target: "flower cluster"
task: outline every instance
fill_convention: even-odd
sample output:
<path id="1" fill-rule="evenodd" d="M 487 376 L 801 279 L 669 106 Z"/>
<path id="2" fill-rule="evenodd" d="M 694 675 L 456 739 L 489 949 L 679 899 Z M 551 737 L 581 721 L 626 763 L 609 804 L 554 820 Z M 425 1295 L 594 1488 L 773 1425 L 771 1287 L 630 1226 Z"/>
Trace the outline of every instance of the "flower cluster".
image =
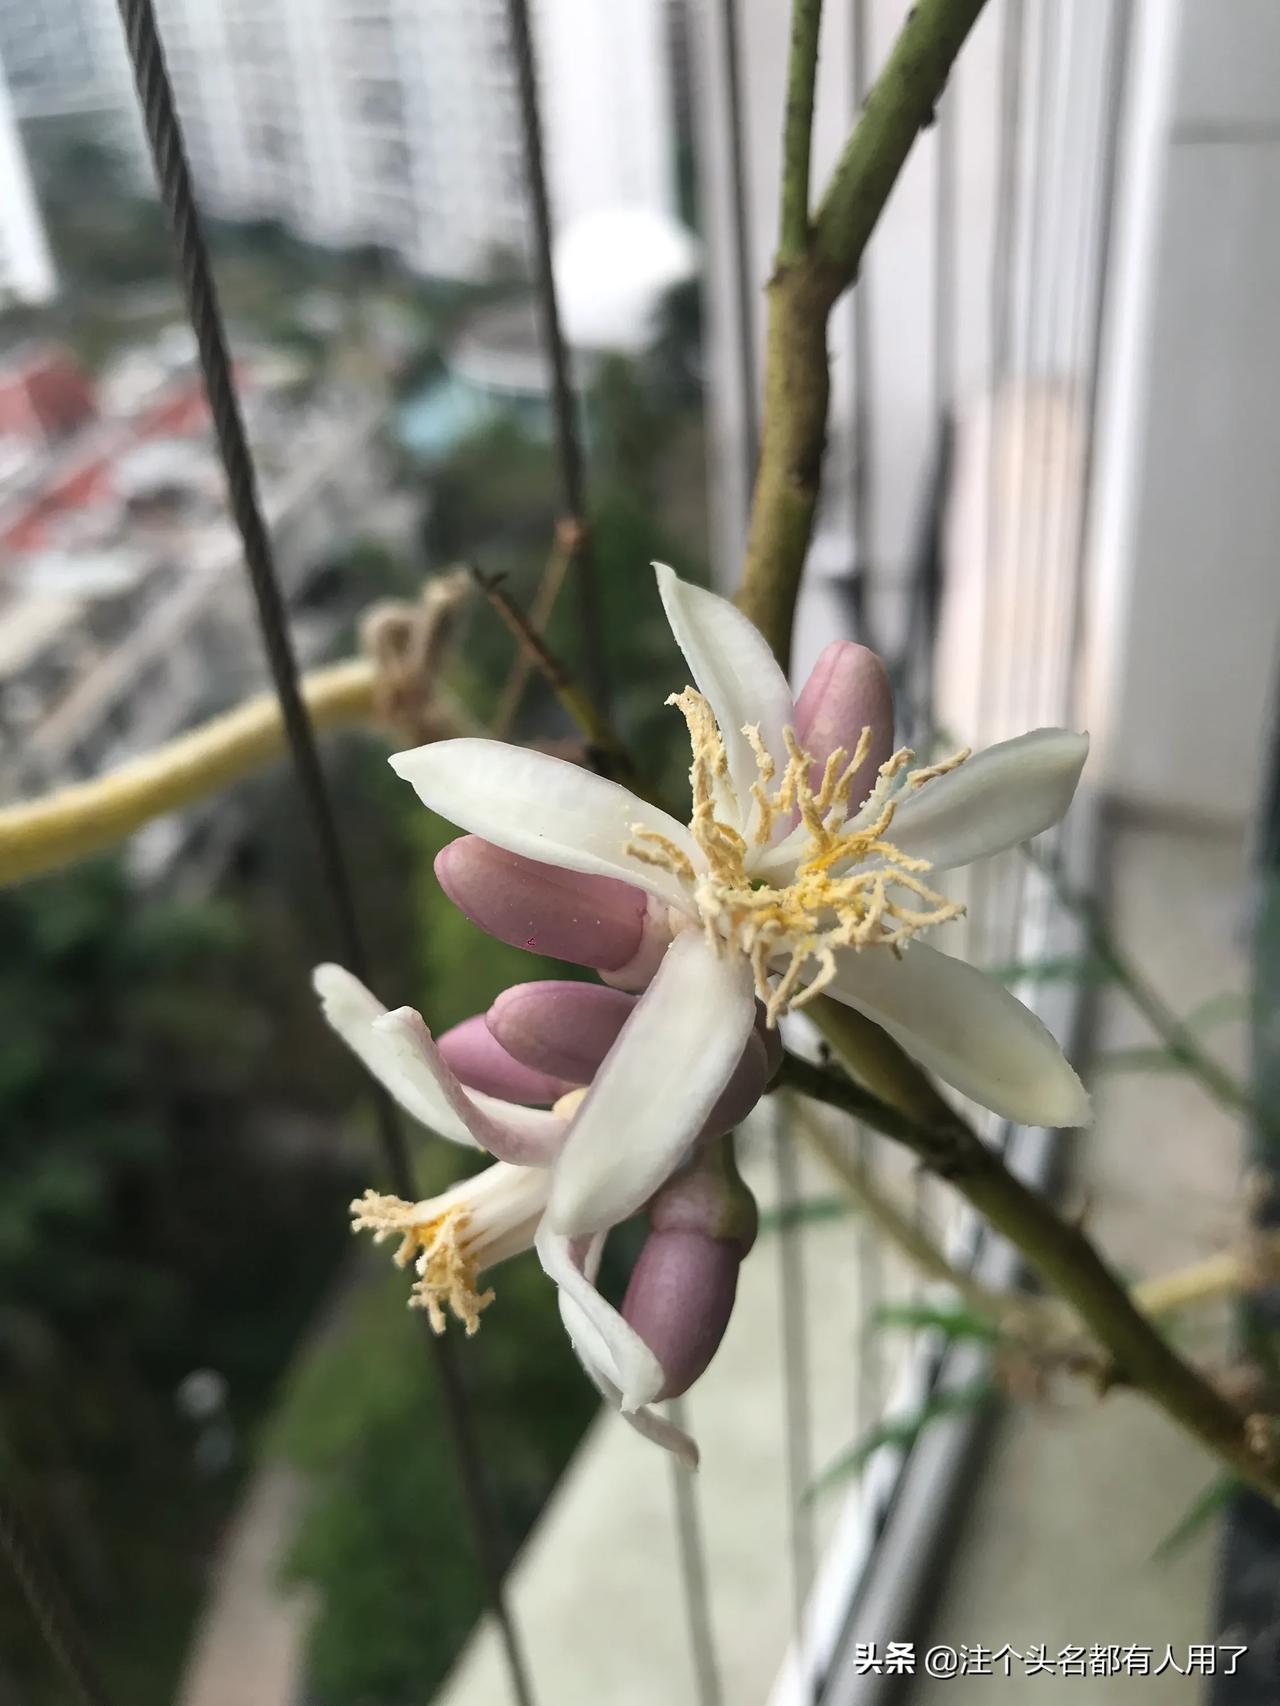
<path id="1" fill-rule="evenodd" d="M 602 983 L 527 983 L 437 1041 L 412 1008 L 388 1012 L 340 967 L 319 967 L 315 981 L 330 1023 L 410 1114 L 444 1137 L 488 1151 L 495 1163 L 434 1201 L 410 1204 L 369 1193 L 354 1206 L 357 1225 L 400 1240 L 396 1259 L 417 1271 L 413 1295 L 440 1331 L 446 1303 L 472 1333 L 493 1293 L 477 1289 L 483 1270 L 531 1245 L 559 1289 L 563 1321 L 589 1377 L 638 1429 L 693 1461 L 694 1445 L 651 1406 L 688 1388 L 714 1355 L 732 1306 L 739 1265 L 754 1238 L 755 1211 L 722 1138 L 762 1094 L 778 1062 L 777 1019 L 822 991 L 867 1015 L 949 1085 L 1004 1116 L 1027 1123 L 1070 1127 L 1088 1119 L 1087 1097 L 1051 1035 L 1002 985 L 918 938 L 961 911 L 933 886 L 938 873 L 1006 849 L 1056 823 L 1070 803 L 1087 751 L 1086 737 L 1049 729 L 926 767 L 892 744 L 892 697 L 881 661 L 852 642 L 828 646 L 796 703 L 763 638 L 732 605 L 658 567 L 659 592 L 695 683 L 669 700 L 685 715 L 692 745 L 690 822 L 682 823 L 622 787 L 548 755 L 481 739 L 442 740 L 390 760 L 427 806 L 468 832 L 439 855 L 436 875 L 457 906 L 502 940 L 598 970 Z M 594 1280 L 608 1231 L 645 1208 L 650 1228 L 620 1313 L 598 1294 Z"/>

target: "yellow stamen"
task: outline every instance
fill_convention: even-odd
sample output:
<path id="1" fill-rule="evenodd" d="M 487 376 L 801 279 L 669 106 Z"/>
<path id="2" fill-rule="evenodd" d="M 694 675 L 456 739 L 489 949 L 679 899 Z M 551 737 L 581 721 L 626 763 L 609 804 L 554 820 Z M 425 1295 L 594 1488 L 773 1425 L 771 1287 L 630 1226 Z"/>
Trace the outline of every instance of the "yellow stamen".
<path id="1" fill-rule="evenodd" d="M 633 839 L 626 849 L 629 855 L 640 862 L 669 871 L 692 882 L 695 874 L 693 867 L 687 856 L 667 837 L 662 833 L 634 823 L 631 827 Z"/>
<path id="2" fill-rule="evenodd" d="M 401 1268 L 413 1261 L 418 1277 L 412 1289 L 410 1305 L 426 1309 L 432 1330 L 441 1335 L 446 1328 L 445 1302 L 471 1337 L 478 1330 L 480 1313 L 495 1299 L 493 1289 L 477 1292 L 477 1259 L 468 1242 L 469 1209 L 457 1204 L 431 1215 L 431 1202 L 407 1203 L 400 1198 L 369 1191 L 351 1204 L 354 1230 L 372 1229 L 375 1244 L 399 1233 L 402 1241 L 393 1258 Z"/>
<path id="3" fill-rule="evenodd" d="M 907 783 L 910 788 L 917 789 L 929 781 L 946 774 L 959 767 L 971 754 L 972 748 L 964 747 L 946 758 L 930 766 L 913 770 L 908 774 Z"/>
<path id="4" fill-rule="evenodd" d="M 692 812 L 689 827 L 706 869 L 696 874 L 688 857 L 665 837 L 636 825 L 628 851 L 633 857 L 669 870 L 694 885 L 694 900 L 709 941 L 719 952 L 734 947 L 746 954 L 771 1027 L 785 1011 L 813 999 L 837 975 L 836 948 L 886 947 L 897 955 L 903 942 L 924 929 L 960 916 L 964 908 L 935 892 L 921 880 L 931 863 L 906 854 L 887 838 L 897 809 L 895 782 L 914 761 L 914 751 L 903 747 L 880 766 L 876 782 L 862 806 L 860 827 L 850 828 L 852 784 L 869 753 L 872 733 L 864 727 L 851 758 L 843 748 L 829 755 L 816 791 L 809 780 L 815 762 L 789 726 L 783 733 L 788 758 L 781 777 L 756 725 L 741 730 L 755 757 L 758 775 L 750 790 L 753 805 L 750 847 L 739 830 L 716 814 L 729 776 L 724 741 L 708 702 L 691 687 L 667 701 L 682 710 L 690 733 Z M 797 814 L 808 835 L 789 883 L 779 888 L 753 879 L 749 867 L 750 853 L 771 843 L 778 825 Z M 905 784 L 913 790 L 957 767 L 968 755 L 967 749 L 935 765 L 908 773 Z M 914 896 L 922 905 L 908 905 L 894 890 Z M 775 986 L 768 981 L 778 961 L 782 968 Z"/>

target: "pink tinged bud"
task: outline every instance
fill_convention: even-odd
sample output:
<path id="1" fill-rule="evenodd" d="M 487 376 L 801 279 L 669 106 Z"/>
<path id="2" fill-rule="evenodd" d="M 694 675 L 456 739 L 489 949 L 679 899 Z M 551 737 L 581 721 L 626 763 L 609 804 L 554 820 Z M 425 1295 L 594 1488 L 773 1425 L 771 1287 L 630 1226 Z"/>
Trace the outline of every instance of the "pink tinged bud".
<path id="1" fill-rule="evenodd" d="M 875 652 L 849 640 L 828 643 L 818 658 L 795 704 L 795 731 L 801 746 L 816 760 L 809 780 L 816 789 L 820 785 L 825 762 L 832 752 L 843 746 L 852 757 L 864 727 L 871 728 L 871 743 L 867 758 L 855 774 L 849 800 L 856 806 L 864 800 L 874 785 L 879 768 L 893 753 L 894 730 L 892 691 L 884 664 Z"/>
<path id="2" fill-rule="evenodd" d="M 592 1081 L 635 1007 L 636 996 L 601 985 L 551 980 L 515 985 L 498 996 L 486 1015 L 489 1032 L 507 1054 L 537 1072 L 585 1085 Z M 756 1029 L 748 1039 L 742 1058 L 704 1125 L 702 1137 L 719 1136 L 740 1122 L 758 1101 L 778 1065 L 780 1047 L 773 1035 Z"/>
<path id="3" fill-rule="evenodd" d="M 748 1038 L 740 1061 L 709 1115 L 701 1135 L 705 1137 L 717 1137 L 730 1130 L 744 1119 L 760 1099 L 776 1065 L 771 1068 L 769 1049 L 757 1030 L 753 1032 Z"/>
<path id="4" fill-rule="evenodd" d="M 449 843 L 435 859 L 435 875 L 452 902 L 485 932 L 511 945 L 562 960 L 606 970 L 624 966 L 636 956 L 643 937 L 647 898 L 644 892 L 618 880 L 564 870 L 505 851 L 471 834 Z"/>
<path id="5" fill-rule="evenodd" d="M 602 985 L 563 981 L 540 981 L 517 985 L 501 993 L 485 1017 L 490 1032 L 502 1049 L 529 1068 L 583 1085 L 590 1084 L 635 1006 L 636 997 Z"/>
<path id="6" fill-rule="evenodd" d="M 633 955 L 622 965 L 601 970 L 605 982 L 620 990 L 638 992 L 644 990 L 655 976 L 673 939 L 670 909 L 651 895 L 646 897 L 646 908 L 642 923 L 639 943 Z"/>
<path id="7" fill-rule="evenodd" d="M 675 1229 L 649 1232 L 631 1276 L 622 1309 L 623 1316 L 657 1358 L 666 1376 L 659 1398 L 666 1399 L 682 1395 L 706 1370 L 723 1338 L 734 1304 L 741 1254 L 738 1244 L 698 1232 Z"/>
<path id="8" fill-rule="evenodd" d="M 552 1104 L 576 1085 L 574 1081 L 567 1081 L 533 1069 L 512 1057 L 491 1034 L 484 1014 L 467 1019 L 437 1038 L 437 1046 L 445 1061 L 466 1087 L 512 1102 L 529 1105 Z"/>

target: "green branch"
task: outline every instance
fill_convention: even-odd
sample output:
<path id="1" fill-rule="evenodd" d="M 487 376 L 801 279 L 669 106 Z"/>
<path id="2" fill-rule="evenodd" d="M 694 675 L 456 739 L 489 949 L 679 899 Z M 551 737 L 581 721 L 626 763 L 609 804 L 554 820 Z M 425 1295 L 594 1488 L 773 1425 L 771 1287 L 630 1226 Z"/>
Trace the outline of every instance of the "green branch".
<path id="1" fill-rule="evenodd" d="M 808 252 L 810 238 L 809 203 L 811 148 L 822 0 L 795 0 L 792 13 L 790 53 L 783 139 L 779 242 L 776 261 L 780 268 L 799 262 Z"/>
<path id="2" fill-rule="evenodd" d="M 865 247 L 918 133 L 933 122 L 935 109 L 957 55 L 981 11 L 985 0 L 920 0 L 911 10 L 884 68 L 871 90 L 815 216 L 815 249 L 818 259 L 840 279 L 841 290 L 853 282 Z"/>
<path id="3" fill-rule="evenodd" d="M 830 399 L 826 327 L 833 305 L 854 279 L 867 241 L 918 132 L 929 122 L 960 48 L 985 0 L 918 0 L 868 100 L 810 226 L 808 215 L 808 175 L 818 10 L 813 0 L 794 0 L 792 54 L 783 154 L 783 210 L 778 265 L 769 285 L 762 442 L 739 605 L 768 640 L 784 667 L 788 665 L 795 604 L 814 525 Z"/>
<path id="4" fill-rule="evenodd" d="M 897 1107 L 843 1075 L 788 1055 L 775 1084 L 840 1108 L 904 1144 L 932 1172 L 953 1186 L 999 1233 L 1011 1241 L 1059 1296 L 1067 1301 L 1112 1360 L 1111 1380 L 1146 1394 L 1226 1464 L 1273 1500 L 1280 1499 L 1280 1455 L 1268 1431 L 1232 1405 L 1169 1345 L 1135 1303 L 1125 1287 L 1080 1228 L 1063 1219 L 1048 1200 L 1029 1189 L 932 1088 L 883 1033 L 859 1035 L 856 1014 L 848 1039 L 859 1071 L 868 1066 L 885 1081 L 897 1078 L 917 1084 L 913 1107 Z"/>

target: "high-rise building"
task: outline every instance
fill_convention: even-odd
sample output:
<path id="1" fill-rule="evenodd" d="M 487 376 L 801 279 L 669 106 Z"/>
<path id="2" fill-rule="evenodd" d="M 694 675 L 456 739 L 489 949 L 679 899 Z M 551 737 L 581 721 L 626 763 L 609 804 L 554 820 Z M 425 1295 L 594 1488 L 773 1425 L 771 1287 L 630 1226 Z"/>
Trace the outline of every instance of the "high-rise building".
<path id="1" fill-rule="evenodd" d="M 230 218 L 275 217 L 309 240 L 330 245 L 376 244 L 395 251 L 424 275 L 461 279 L 483 278 L 504 257 L 522 254 L 527 232 L 524 151 L 504 0 L 157 0 L 157 10 L 200 197 L 209 210 Z M 665 0 L 533 0 L 531 15 L 542 92 L 548 179 L 557 224 L 618 205 L 671 214 L 676 204 Z M 0 57 L 15 67 L 24 121 L 67 112 L 99 113 L 118 138 L 136 121 L 114 0 L 55 0 L 33 9 L 27 0 L 0 0 Z"/>
<path id="2" fill-rule="evenodd" d="M 144 140 L 117 8 L 113 0 L 0 0 L 0 61 L 8 81 L 16 115 L 37 145 L 46 132 L 59 126 L 74 125 L 111 149 L 140 183 L 150 182 Z"/>
<path id="3" fill-rule="evenodd" d="M 49 300 L 56 292 L 56 278 L 19 131 L 10 101 L 3 68 L 0 64 L 0 308 L 11 302 L 39 302 Z"/>

